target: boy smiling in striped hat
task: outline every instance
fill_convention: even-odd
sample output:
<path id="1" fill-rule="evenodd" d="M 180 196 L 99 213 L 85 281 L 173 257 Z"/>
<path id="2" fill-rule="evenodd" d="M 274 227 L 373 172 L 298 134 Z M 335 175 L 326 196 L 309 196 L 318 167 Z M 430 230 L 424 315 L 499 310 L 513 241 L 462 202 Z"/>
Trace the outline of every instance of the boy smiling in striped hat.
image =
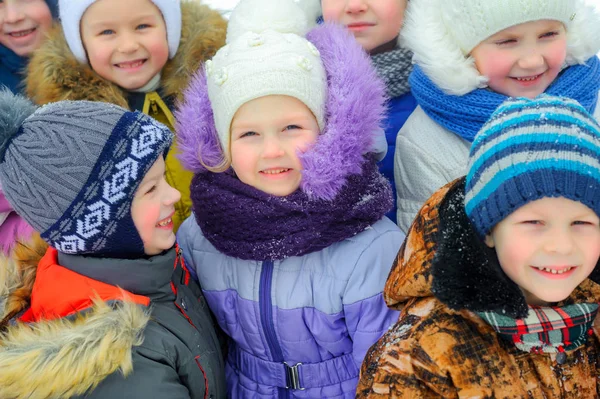
<path id="1" fill-rule="evenodd" d="M 594 326 L 600 298 L 600 125 L 577 101 L 559 97 L 541 96 L 535 99 L 511 99 L 502 104 L 475 138 L 471 148 L 467 176 L 448 184 L 432 196 L 419 213 L 386 283 L 384 296 L 389 307 L 402 309 L 400 319 L 371 349 L 364 360 L 357 398 L 398 397 L 596 398 L 600 388 L 600 351 L 599 330 Z"/>

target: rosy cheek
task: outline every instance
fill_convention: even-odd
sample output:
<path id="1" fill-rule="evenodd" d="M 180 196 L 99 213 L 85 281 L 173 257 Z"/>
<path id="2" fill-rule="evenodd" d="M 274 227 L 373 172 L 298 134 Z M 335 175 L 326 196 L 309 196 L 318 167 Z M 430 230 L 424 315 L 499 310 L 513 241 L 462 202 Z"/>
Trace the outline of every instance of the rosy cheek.
<path id="1" fill-rule="evenodd" d="M 143 218 L 143 225 L 147 227 L 151 228 L 155 227 L 157 220 L 157 218 L 154 212 L 150 213 L 149 211 L 149 213 L 145 214 Z"/>
<path id="2" fill-rule="evenodd" d="M 567 52 L 566 47 L 566 45 L 558 45 L 554 48 L 553 48 L 549 55 L 551 66 L 557 68 L 562 67 L 566 59 Z"/>
<path id="3" fill-rule="evenodd" d="M 328 22 L 335 22 L 340 20 L 341 19 L 340 14 L 341 16 L 341 12 L 332 8 L 325 8 L 324 6 L 323 11 L 323 19 Z"/>
<path id="4" fill-rule="evenodd" d="M 496 54 L 490 54 L 486 60 L 485 64 L 480 69 L 480 73 L 491 78 L 495 78 L 504 77 L 508 75 L 511 69 L 508 65 L 506 58 Z"/>

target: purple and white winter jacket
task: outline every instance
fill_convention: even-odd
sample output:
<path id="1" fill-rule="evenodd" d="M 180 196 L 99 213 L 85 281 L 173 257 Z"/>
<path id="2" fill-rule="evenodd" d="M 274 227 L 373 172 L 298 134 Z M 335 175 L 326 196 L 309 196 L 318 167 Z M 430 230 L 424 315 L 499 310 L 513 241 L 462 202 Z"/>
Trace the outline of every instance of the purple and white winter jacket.
<path id="1" fill-rule="evenodd" d="M 198 225 L 195 214 L 179 227 L 177 238 L 189 268 L 196 273 L 208 303 L 219 324 L 230 339 L 226 373 L 229 398 L 354 398 L 361 363 L 368 349 L 398 318 L 398 313 L 387 308 L 382 297 L 383 286 L 405 235 L 387 218 L 376 217 L 370 226 L 325 247 L 303 255 L 271 258 L 284 260 L 263 261 L 258 257 L 234 257 L 218 251 Z M 310 31 L 306 38 L 319 50 L 327 75 L 326 124 L 315 145 L 300 156 L 303 167 L 301 189 L 305 193 L 324 201 L 333 201 L 352 176 L 362 172 L 366 154 L 376 152 L 385 106 L 385 89 L 365 52 L 346 29 L 326 23 Z M 197 174 L 207 173 L 205 164 L 218 165 L 222 153 L 207 92 L 206 76 L 201 69 L 192 81 L 176 114 L 178 141 L 182 163 Z M 194 202 L 195 212 L 216 212 Z M 224 221 L 229 229 L 241 220 L 230 218 Z M 198 187 L 191 186 L 192 192 L 197 194 Z M 255 226 L 262 233 L 266 226 Z"/>
<path id="2" fill-rule="evenodd" d="M 397 226 L 385 217 L 363 232 L 319 251 L 299 257 L 292 257 L 279 261 L 252 261 L 239 259 L 220 253 L 204 236 L 193 215 L 180 226 L 178 240 L 188 267 L 196 273 L 206 299 L 220 326 L 231 339 L 226 364 L 228 396 L 234 398 L 354 398 L 360 367 L 366 352 L 398 318 L 398 312 L 388 309 L 382 297 L 382 290 L 404 236 Z"/>

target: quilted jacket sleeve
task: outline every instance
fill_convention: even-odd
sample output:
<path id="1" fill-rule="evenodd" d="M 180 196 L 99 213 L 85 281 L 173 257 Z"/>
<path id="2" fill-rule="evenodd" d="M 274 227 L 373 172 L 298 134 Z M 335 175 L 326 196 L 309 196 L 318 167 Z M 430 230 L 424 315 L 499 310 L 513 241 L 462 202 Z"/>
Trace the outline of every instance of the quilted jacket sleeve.
<path id="1" fill-rule="evenodd" d="M 382 293 L 384 285 L 399 248 L 404 238 L 404 234 L 390 221 L 386 218 L 385 230 L 380 233 L 367 245 L 357 261 L 347 284 L 343 300 L 343 306 L 347 327 L 353 342 L 353 358 L 359 368 L 369 347 L 377 341 L 398 318 L 398 312 L 387 307 L 383 299 Z M 374 229 L 382 229 L 381 225 L 374 225 Z"/>

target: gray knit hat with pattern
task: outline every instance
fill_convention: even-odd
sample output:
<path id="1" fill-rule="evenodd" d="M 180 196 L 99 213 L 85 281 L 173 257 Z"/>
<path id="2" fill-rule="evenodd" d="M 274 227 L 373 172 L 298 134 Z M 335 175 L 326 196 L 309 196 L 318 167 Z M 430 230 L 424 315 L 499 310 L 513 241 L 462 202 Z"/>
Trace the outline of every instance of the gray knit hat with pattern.
<path id="1" fill-rule="evenodd" d="M 131 203 L 137 187 L 153 164 L 169 147 L 173 137 L 169 129 L 145 114 L 129 111 L 109 103 L 80 101 L 61 101 L 38 108 L 25 98 L 6 91 L 0 91 L 0 180 L 7 199 L 18 213 L 41 234 L 42 238 L 61 252 L 76 254 L 100 254 L 107 257 L 133 257 L 144 254 L 143 243 L 131 218 Z"/>

